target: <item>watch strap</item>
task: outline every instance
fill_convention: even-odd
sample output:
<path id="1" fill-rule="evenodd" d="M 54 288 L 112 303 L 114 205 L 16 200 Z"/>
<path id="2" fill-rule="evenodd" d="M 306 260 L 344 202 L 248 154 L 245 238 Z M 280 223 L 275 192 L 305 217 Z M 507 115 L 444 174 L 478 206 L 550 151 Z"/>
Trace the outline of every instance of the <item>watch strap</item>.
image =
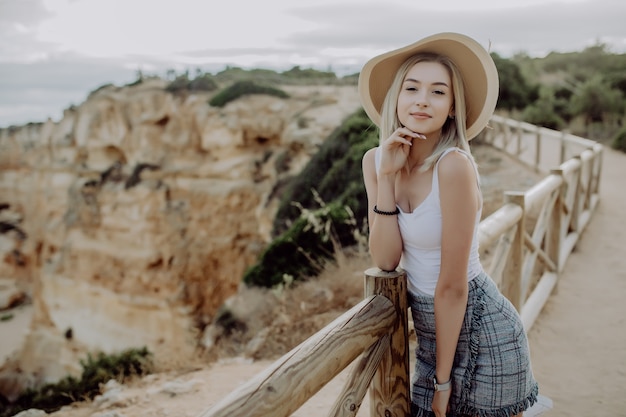
<path id="1" fill-rule="evenodd" d="M 436 375 L 433 379 L 435 392 L 436 391 L 446 391 L 450 389 L 451 387 L 451 377 L 447 382 L 439 384 L 437 381 Z"/>

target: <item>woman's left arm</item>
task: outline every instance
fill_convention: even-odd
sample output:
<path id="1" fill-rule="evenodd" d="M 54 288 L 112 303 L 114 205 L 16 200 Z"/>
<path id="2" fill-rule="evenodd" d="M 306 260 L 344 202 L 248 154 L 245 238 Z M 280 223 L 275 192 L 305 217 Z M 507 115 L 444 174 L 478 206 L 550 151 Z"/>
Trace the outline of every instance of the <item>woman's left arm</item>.
<path id="1" fill-rule="evenodd" d="M 468 296 L 468 283 L 467 274 L 469 258 L 475 226 L 476 215 L 481 201 L 475 171 L 471 161 L 464 155 L 458 152 L 450 152 L 439 162 L 438 169 L 442 225 L 441 267 L 434 298 L 436 338 L 436 375 L 438 383 L 444 383 L 450 379 L 458 340 L 466 309 Z M 435 392 L 433 410 L 439 400 L 439 408 L 444 407 L 443 414 L 449 399 L 450 391 Z"/>

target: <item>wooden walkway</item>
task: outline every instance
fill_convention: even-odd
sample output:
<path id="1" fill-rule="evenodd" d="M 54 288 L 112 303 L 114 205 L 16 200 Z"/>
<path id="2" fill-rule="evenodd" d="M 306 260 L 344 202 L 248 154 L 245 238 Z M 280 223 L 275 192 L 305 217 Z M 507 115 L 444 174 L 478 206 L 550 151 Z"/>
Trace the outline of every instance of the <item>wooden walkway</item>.
<path id="1" fill-rule="evenodd" d="M 554 408 L 545 416 L 556 417 L 584 416 L 605 417 L 626 416 L 626 154 L 606 148 L 604 152 L 602 176 L 600 183 L 600 203 L 576 248 L 567 261 L 556 292 L 551 296 L 529 333 L 535 375 L 540 384 L 540 392 L 554 400 Z"/>

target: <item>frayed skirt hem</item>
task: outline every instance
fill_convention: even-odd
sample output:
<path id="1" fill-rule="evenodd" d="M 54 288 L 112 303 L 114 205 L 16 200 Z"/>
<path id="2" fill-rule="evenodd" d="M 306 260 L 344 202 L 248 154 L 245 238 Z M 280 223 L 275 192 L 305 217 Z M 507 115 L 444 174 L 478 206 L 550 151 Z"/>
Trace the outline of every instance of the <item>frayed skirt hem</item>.
<path id="1" fill-rule="evenodd" d="M 538 385 L 535 385 L 526 398 L 518 402 L 518 403 L 495 410 L 488 410 L 476 408 L 470 405 L 461 405 L 458 410 L 451 410 L 451 412 L 446 415 L 449 417 L 512 417 L 530 408 L 537 401 L 538 391 Z M 413 404 L 411 406 L 411 417 L 435 417 L 435 415 L 432 411 L 423 409 Z"/>

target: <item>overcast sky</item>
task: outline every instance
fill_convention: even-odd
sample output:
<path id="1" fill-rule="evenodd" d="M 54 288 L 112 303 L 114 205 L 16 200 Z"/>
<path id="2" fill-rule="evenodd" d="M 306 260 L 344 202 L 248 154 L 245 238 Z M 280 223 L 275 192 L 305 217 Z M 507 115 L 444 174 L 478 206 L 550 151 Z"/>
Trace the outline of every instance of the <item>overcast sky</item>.
<path id="1" fill-rule="evenodd" d="M 120 85 L 134 81 L 139 68 L 145 73 L 165 76 L 166 69 L 189 70 L 193 75 L 196 68 L 215 73 L 228 65 L 284 70 L 297 65 L 335 71 L 340 75 L 357 72 L 367 59 L 383 51 L 399 47 L 436 32 L 453 31 L 470 35 L 502 56 L 508 57 L 517 52 L 525 52 L 532 56 L 543 56 L 552 51 L 566 52 L 579 51 L 600 41 L 609 45 L 613 52 L 626 53 L 626 0 L 263 0 L 0 0 L 0 127 L 43 121 L 49 117 L 58 122 L 65 108 L 82 103 L 90 91 L 108 83 Z"/>

